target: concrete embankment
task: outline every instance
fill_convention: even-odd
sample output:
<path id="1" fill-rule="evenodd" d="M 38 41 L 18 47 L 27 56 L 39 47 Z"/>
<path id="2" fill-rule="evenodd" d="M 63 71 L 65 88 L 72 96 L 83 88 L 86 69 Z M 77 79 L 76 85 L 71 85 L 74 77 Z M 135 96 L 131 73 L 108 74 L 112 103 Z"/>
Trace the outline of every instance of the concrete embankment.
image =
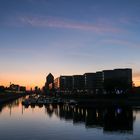
<path id="1" fill-rule="evenodd" d="M 72 99 L 76 100 L 79 104 L 79 105 L 84 106 L 105 106 L 118 105 L 133 106 L 140 106 L 140 94 L 139 96 L 135 96 L 121 97 L 105 97 L 107 96 L 103 97 L 95 97 L 91 95 L 87 96 L 88 95 L 81 96 L 65 95 L 64 97 L 64 95 L 60 97 L 67 99 Z"/>
<path id="2" fill-rule="evenodd" d="M 14 100 L 27 95 L 27 93 L 0 93 L 0 104 L 3 104 Z"/>
<path id="3" fill-rule="evenodd" d="M 80 106 L 86 106 L 93 107 L 100 106 L 102 107 L 107 106 L 107 107 L 116 105 L 117 106 L 140 106 L 140 100 L 136 100 L 126 99 L 85 99 L 87 100 L 80 99 L 76 99 L 78 102 Z"/>

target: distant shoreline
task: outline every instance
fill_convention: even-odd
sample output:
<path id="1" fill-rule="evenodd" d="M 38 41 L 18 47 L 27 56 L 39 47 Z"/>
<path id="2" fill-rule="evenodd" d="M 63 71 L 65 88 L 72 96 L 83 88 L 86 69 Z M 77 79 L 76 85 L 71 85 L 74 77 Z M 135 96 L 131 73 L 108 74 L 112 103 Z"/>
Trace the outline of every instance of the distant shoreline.
<path id="1" fill-rule="evenodd" d="M 6 103 L 17 99 L 26 95 L 26 93 L 19 93 L 21 94 L 15 93 L 7 93 L 3 92 L 5 93 L 0 93 L 0 105 Z"/>
<path id="2" fill-rule="evenodd" d="M 133 95 L 125 97 L 126 96 L 122 97 L 121 96 L 119 97 L 110 97 L 104 96 L 96 97 L 93 95 L 70 95 L 66 94 L 68 95 L 62 95 L 58 97 L 59 99 L 59 97 L 65 99 L 72 99 L 76 100 L 79 104 L 79 105 L 84 106 L 103 106 L 118 105 L 135 106 L 140 106 L 140 95 L 136 96 Z M 17 99 L 24 96 L 29 95 L 28 93 L 0 93 L 0 105 Z"/>

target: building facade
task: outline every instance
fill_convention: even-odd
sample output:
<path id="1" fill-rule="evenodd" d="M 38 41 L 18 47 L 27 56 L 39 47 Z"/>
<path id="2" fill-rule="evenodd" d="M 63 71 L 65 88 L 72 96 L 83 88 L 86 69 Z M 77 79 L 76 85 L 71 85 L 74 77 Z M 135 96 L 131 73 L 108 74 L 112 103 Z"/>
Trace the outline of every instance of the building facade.
<path id="1" fill-rule="evenodd" d="M 125 93 L 129 91 L 132 87 L 132 69 L 127 68 L 125 69 L 121 69 L 107 70 L 99 71 L 95 73 L 86 73 L 82 75 L 65 76 L 61 76 L 55 79 L 54 82 L 54 88 L 59 92 L 73 92 L 71 93 L 79 92 L 79 93 L 81 92 L 97 94 L 101 94 L 120 93 Z M 48 83 L 52 82 L 53 80 L 53 78 L 50 74 L 49 76 L 46 83 Z M 51 87 L 53 86 L 52 83 L 51 83 Z"/>
<path id="2" fill-rule="evenodd" d="M 96 73 L 86 73 L 84 74 L 85 84 L 84 82 L 85 86 L 85 91 L 88 93 L 95 93 L 96 89 Z"/>
<path id="3" fill-rule="evenodd" d="M 117 93 L 119 94 L 128 92 L 132 87 L 132 69 L 116 69 L 112 70 L 105 70 L 103 71 L 104 79 L 104 90 L 108 93 L 112 92 Z"/>
<path id="4" fill-rule="evenodd" d="M 101 71 L 97 72 L 96 73 L 96 94 L 102 94 L 104 90 L 103 81 L 103 72 Z"/>
<path id="5" fill-rule="evenodd" d="M 50 73 L 49 73 L 46 78 L 46 82 L 44 88 L 45 91 L 52 90 L 54 87 L 54 76 Z M 51 85 L 51 86 L 50 87 L 50 85 Z"/>
<path id="6" fill-rule="evenodd" d="M 61 76 L 59 77 L 54 80 L 54 85 L 55 89 L 61 92 L 71 92 L 72 90 L 72 76 Z"/>
<path id="7" fill-rule="evenodd" d="M 83 92 L 85 89 L 85 79 L 84 75 L 73 75 L 72 78 L 72 87 L 73 91 L 79 92 Z"/>

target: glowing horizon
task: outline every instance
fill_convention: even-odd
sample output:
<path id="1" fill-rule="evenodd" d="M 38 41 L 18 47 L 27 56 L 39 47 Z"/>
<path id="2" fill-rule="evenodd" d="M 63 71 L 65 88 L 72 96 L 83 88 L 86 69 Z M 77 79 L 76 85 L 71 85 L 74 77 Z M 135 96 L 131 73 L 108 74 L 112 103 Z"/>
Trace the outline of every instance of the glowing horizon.
<path id="1" fill-rule="evenodd" d="M 33 77 L 35 78 L 31 77 L 34 79 L 28 81 L 28 83 L 25 79 L 24 81 L 22 77 L 21 79 L 22 79 L 21 81 L 19 77 L 18 79 L 18 77 L 13 80 L 12 78 L 11 81 L 8 81 L 8 79 L 3 80 L 5 79 L 0 80 L 1 85 L 9 87 L 8 86 L 11 84 L 9 83 L 17 84 L 21 86 L 25 86 L 28 90 L 35 87 L 35 86 L 39 86 L 37 87 L 41 88 L 45 85 L 46 79 L 47 74 L 43 76 L 42 74 L 43 77 L 39 76 L 41 77 Z M 135 86 L 140 86 L 140 74 L 136 73 L 134 74 L 133 75 L 132 80 Z M 54 75 L 55 78 L 59 77 L 61 75 L 71 75 L 71 74 L 67 74 L 69 73 L 66 74 Z M 26 79 L 27 77 L 22 76 Z M 74 73 L 77 74 L 79 73 Z M 74 75 L 73 73 L 72 76 L 73 75 Z"/>
<path id="2" fill-rule="evenodd" d="M 8 1 L 10 0 L 1 0 L 0 3 L 0 73 L 0 85 L 9 85 L 10 82 L 28 87 L 32 87 L 37 86 L 42 87 L 44 84 L 46 75 L 50 72 L 56 77 L 63 75 L 83 74 L 86 72 L 93 72 L 107 69 L 122 68 L 133 68 L 133 80 L 136 86 L 140 86 L 140 67 L 139 63 L 140 41 L 139 37 L 140 35 L 140 7 L 140 1 L 124 0 L 93 0 L 95 1 L 89 0 L 52 0 L 26 0 L 22 1 L 16 0 Z"/>

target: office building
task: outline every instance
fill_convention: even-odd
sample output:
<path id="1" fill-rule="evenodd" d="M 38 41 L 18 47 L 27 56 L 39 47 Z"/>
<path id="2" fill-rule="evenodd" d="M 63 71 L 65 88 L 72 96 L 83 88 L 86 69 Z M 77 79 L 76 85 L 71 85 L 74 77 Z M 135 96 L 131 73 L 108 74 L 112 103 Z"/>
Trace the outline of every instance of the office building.
<path id="1" fill-rule="evenodd" d="M 51 84 L 54 84 L 54 77 L 50 72 L 46 78 L 45 89 L 49 90 L 47 89 L 49 89 L 49 85 Z M 52 86 L 53 89 L 53 85 Z"/>
<path id="2" fill-rule="evenodd" d="M 55 89 L 59 90 L 57 91 L 66 92 L 71 92 L 72 90 L 72 76 L 61 76 L 57 78 L 54 80 L 54 85 Z"/>
<path id="3" fill-rule="evenodd" d="M 84 75 L 73 75 L 72 78 L 72 86 L 73 90 L 77 92 L 81 92 L 84 91 L 85 87 L 85 79 Z"/>
<path id="4" fill-rule="evenodd" d="M 96 89 L 96 73 L 86 73 L 84 74 L 85 82 L 85 91 L 88 93 L 95 93 Z"/>
<path id="5" fill-rule="evenodd" d="M 116 93 L 117 91 L 118 95 L 120 93 L 124 93 L 128 91 L 132 88 L 132 69 L 115 69 L 113 70 L 104 70 L 103 73 L 104 83 L 104 87 L 105 91 L 109 92 L 108 93 L 112 92 Z"/>

